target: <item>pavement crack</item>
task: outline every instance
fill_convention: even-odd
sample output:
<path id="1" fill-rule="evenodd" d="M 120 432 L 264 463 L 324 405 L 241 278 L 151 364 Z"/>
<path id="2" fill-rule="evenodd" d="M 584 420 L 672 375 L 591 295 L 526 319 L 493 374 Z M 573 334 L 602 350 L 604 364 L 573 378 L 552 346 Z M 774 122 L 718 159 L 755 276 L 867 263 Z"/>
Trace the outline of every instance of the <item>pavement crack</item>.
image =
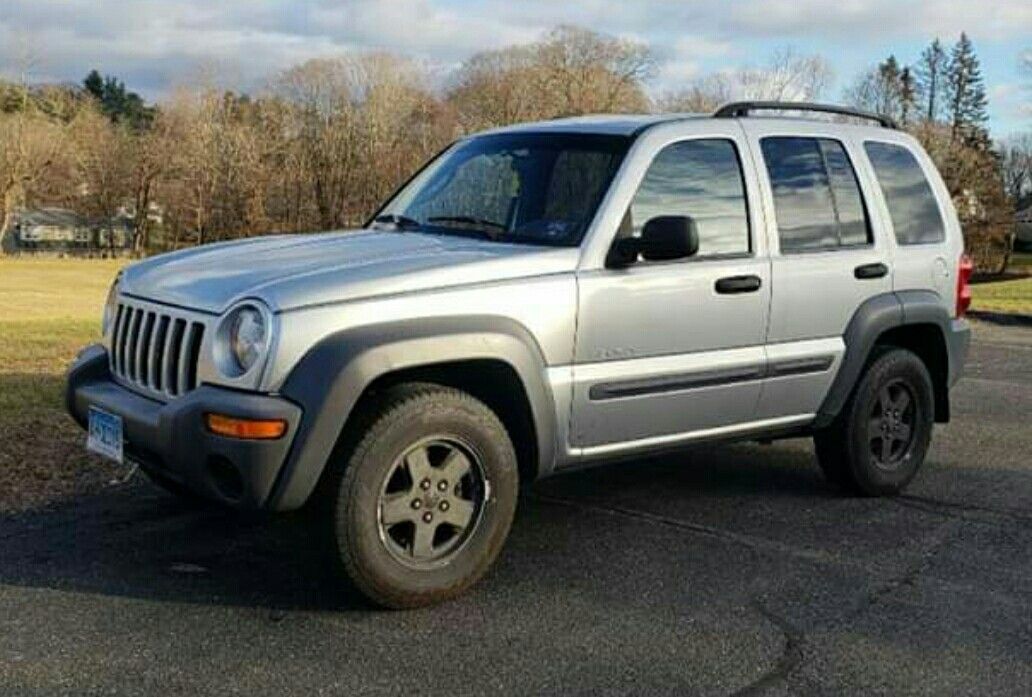
<path id="1" fill-rule="evenodd" d="M 956 528 L 956 522 L 944 524 L 937 532 L 935 540 L 920 549 L 917 559 L 905 567 L 901 572 L 888 578 L 876 587 L 862 599 L 856 609 L 847 616 L 851 622 L 864 614 L 887 598 L 894 595 L 897 591 L 915 588 L 920 578 L 931 566 L 932 559 L 949 541 L 952 533 Z"/>
<path id="2" fill-rule="evenodd" d="M 533 493 L 529 498 L 535 501 L 589 511 L 605 515 L 624 517 L 665 527 L 688 531 L 704 536 L 733 543 L 759 552 L 788 555 L 814 562 L 850 566 L 860 566 L 841 556 L 824 552 L 804 549 L 765 538 L 731 531 L 664 515 L 651 513 L 645 511 L 586 500 L 575 500 Z"/>
<path id="3" fill-rule="evenodd" d="M 787 681 L 790 675 L 801 665 L 803 658 L 802 646 L 804 641 L 804 634 L 786 619 L 772 612 L 762 604 L 754 601 L 753 606 L 764 618 L 778 629 L 783 636 L 783 648 L 780 656 L 773 666 L 756 680 L 733 693 L 736 697 L 744 697 L 762 694 L 779 683 Z"/>

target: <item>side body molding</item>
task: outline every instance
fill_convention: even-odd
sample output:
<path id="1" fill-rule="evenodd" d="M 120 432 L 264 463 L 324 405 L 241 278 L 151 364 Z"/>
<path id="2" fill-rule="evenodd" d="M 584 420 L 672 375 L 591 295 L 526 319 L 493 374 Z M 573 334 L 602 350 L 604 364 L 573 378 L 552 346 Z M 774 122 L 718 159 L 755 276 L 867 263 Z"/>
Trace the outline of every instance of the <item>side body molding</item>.
<path id="1" fill-rule="evenodd" d="M 465 360 L 498 360 L 510 366 L 521 381 L 527 396 L 536 432 L 539 474 L 551 470 L 556 454 L 556 412 L 542 352 L 530 333 L 515 321 L 493 316 L 469 316 L 410 320 L 359 327 L 330 335 L 314 346 L 291 371 L 281 390 L 282 395 L 302 406 L 304 414 L 295 442 L 273 490 L 269 507 L 278 510 L 291 510 L 303 505 L 315 488 L 343 428 L 364 390 L 377 378 L 395 371 Z"/>
<path id="2" fill-rule="evenodd" d="M 947 352 L 948 368 L 947 387 L 957 380 L 966 355 L 968 332 L 965 321 L 952 319 L 938 294 L 925 290 L 906 290 L 884 293 L 871 297 L 857 309 L 846 328 L 843 337 L 846 349 L 841 367 L 819 410 L 813 425 L 818 428 L 829 425 L 841 411 L 861 374 L 878 339 L 887 331 L 908 325 L 933 325 L 939 329 Z M 948 397 L 944 393 L 941 398 L 948 415 Z"/>

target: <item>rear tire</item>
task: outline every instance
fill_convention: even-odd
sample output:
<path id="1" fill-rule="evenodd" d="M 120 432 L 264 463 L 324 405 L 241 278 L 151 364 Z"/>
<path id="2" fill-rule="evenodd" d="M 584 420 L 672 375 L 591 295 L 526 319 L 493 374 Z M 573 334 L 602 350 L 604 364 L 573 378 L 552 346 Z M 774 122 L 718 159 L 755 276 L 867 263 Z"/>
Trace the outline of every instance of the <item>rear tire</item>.
<path id="1" fill-rule="evenodd" d="M 518 497 L 518 471 L 515 451 L 503 423 L 486 405 L 465 392 L 431 384 L 404 384 L 391 388 L 368 404 L 332 462 L 337 478 L 330 484 L 330 520 L 336 551 L 346 576 L 363 595 L 380 606 L 397 609 L 427 606 L 455 597 L 479 580 L 494 562 L 509 533 Z"/>
<path id="2" fill-rule="evenodd" d="M 832 483 L 852 493 L 867 496 L 897 495 L 910 483 L 925 459 L 930 442 L 934 420 L 933 386 L 927 368 L 918 356 L 908 350 L 886 347 L 875 355 L 835 422 L 814 436 L 818 462 L 826 478 Z"/>

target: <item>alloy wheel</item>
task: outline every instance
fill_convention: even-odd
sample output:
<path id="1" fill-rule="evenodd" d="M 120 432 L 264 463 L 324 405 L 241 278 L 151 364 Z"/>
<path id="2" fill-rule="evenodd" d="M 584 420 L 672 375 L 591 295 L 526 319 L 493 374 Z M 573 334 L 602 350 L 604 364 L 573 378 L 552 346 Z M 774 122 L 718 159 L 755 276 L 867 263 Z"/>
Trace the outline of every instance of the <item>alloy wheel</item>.
<path id="1" fill-rule="evenodd" d="M 873 405 L 869 419 L 868 433 L 872 458 L 876 465 L 884 469 L 896 469 L 909 454 L 913 446 L 916 429 L 917 404 L 912 390 L 906 382 L 899 378 L 888 382 L 882 386 Z"/>
<path id="2" fill-rule="evenodd" d="M 484 502 L 488 500 L 489 486 L 479 458 L 471 448 L 455 439 L 446 437 L 433 437 L 421 441 L 408 448 L 392 465 L 385 479 L 378 502 L 378 522 L 380 539 L 390 553 L 401 563 L 414 568 L 432 568 L 448 563 L 472 536 L 482 517 Z"/>

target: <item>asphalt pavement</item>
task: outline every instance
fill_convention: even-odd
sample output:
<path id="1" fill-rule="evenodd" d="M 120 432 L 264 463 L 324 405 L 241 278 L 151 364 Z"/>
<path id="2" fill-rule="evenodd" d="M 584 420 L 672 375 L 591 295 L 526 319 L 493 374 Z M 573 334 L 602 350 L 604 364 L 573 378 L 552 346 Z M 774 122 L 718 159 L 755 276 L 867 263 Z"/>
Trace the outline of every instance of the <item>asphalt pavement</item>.
<path id="1" fill-rule="evenodd" d="M 701 447 L 686 453 L 568 474 L 538 484 L 523 496 L 510 540 L 493 572 L 467 596 L 441 607 L 411 612 L 377 612 L 340 587 L 301 515 L 273 518 L 186 506 L 137 481 L 45 510 L 0 519 L 0 695 L 516 694 L 1029 694 L 1032 675 L 1032 329 L 979 325 L 966 375 L 953 393 L 954 421 L 937 428 L 928 462 L 904 497 L 877 500 L 842 497 L 820 478 L 808 440 Z"/>

